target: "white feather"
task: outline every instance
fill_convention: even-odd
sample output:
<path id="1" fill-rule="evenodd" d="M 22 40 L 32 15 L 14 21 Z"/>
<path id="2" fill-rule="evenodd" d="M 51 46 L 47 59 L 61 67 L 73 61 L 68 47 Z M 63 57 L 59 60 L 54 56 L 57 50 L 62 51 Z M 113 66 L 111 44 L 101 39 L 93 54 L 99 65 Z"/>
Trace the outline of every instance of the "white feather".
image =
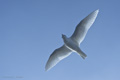
<path id="1" fill-rule="evenodd" d="M 96 18 L 99 11 L 100 10 L 97 10 L 93 12 L 83 19 L 77 26 L 72 36 L 71 35 L 71 39 L 75 40 L 76 41 L 80 44 L 84 39 L 87 32 L 91 26 L 94 22 Z"/>
<path id="2" fill-rule="evenodd" d="M 68 49 L 64 44 L 63 46 L 55 50 L 50 56 L 47 62 L 45 69 L 46 71 L 50 69 L 55 66 L 58 62 L 70 55 L 72 51 Z"/>
<path id="3" fill-rule="evenodd" d="M 79 47 L 80 43 L 84 40 L 86 34 L 89 29 L 94 22 L 96 18 L 99 11 L 100 10 L 97 10 L 91 13 L 80 22 L 77 26 L 74 33 L 73 34 L 70 38 L 67 38 L 64 34 L 63 36 L 62 34 L 63 38 L 65 44 L 61 47 L 55 50 L 50 56 L 45 67 L 46 71 L 52 68 L 53 67 L 59 62 L 63 59 L 70 55 L 73 51 L 74 51 L 80 54 L 80 55 L 84 60 L 87 55 L 82 51 L 81 50 Z"/>

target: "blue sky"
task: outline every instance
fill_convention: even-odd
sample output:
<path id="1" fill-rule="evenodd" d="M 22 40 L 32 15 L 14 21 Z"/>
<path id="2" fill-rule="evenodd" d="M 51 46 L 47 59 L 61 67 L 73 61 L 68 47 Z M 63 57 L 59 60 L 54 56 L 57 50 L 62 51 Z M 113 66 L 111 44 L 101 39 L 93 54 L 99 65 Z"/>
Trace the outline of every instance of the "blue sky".
<path id="1" fill-rule="evenodd" d="M 120 41 L 120 9 L 119 0 L 0 0 L 0 80 L 119 80 L 120 78 Z M 48 59 L 50 54 L 57 48 L 64 44 L 60 34 L 64 34 L 70 37 L 74 31 L 77 24 L 85 17 L 90 13 L 98 8 L 100 11 L 97 18 L 95 22 L 88 32 L 85 38 L 80 47 L 86 53 L 88 57 L 84 60 L 79 56 L 75 53 L 71 54 L 70 56 L 63 60 L 48 72 L 45 72 L 45 65 Z"/>

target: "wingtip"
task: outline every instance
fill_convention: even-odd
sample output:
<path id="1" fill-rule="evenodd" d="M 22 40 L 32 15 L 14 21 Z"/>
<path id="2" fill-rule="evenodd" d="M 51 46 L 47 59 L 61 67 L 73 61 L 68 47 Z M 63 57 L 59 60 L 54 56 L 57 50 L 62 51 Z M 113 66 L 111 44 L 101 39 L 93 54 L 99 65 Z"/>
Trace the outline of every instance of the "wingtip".
<path id="1" fill-rule="evenodd" d="M 46 67 L 45 66 L 45 71 L 47 71 Z"/>
<path id="2" fill-rule="evenodd" d="M 46 73 L 49 69 L 46 65 L 45 68 Z"/>
<path id="3" fill-rule="evenodd" d="M 89 15 L 93 14 L 91 15 L 97 16 L 98 12 L 99 14 L 99 9 L 98 9 L 94 11 Z"/>
<path id="4" fill-rule="evenodd" d="M 96 13 L 100 12 L 99 11 L 99 9 L 95 10 Z"/>
<path id="5" fill-rule="evenodd" d="M 52 67 L 50 67 L 47 65 L 46 64 L 45 69 L 46 72 L 50 70 Z"/>
<path id="6" fill-rule="evenodd" d="M 49 70 L 45 69 L 46 72 Z"/>

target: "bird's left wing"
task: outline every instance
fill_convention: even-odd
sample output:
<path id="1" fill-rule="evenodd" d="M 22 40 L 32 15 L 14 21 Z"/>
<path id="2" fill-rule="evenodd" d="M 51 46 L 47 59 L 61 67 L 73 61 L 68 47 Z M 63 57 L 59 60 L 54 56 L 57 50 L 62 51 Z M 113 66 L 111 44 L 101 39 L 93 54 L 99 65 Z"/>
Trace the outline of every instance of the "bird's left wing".
<path id="1" fill-rule="evenodd" d="M 72 51 L 68 49 L 64 44 L 63 46 L 55 50 L 50 56 L 45 67 L 45 69 L 46 71 L 50 69 L 55 66 L 58 62 L 70 55 Z"/>
<path id="2" fill-rule="evenodd" d="M 88 30 L 94 22 L 96 18 L 99 11 L 100 10 L 96 10 L 91 13 L 80 22 L 77 26 L 72 36 L 71 35 L 71 39 L 72 39 L 78 43 L 80 44 L 83 40 L 84 39 L 86 34 Z"/>

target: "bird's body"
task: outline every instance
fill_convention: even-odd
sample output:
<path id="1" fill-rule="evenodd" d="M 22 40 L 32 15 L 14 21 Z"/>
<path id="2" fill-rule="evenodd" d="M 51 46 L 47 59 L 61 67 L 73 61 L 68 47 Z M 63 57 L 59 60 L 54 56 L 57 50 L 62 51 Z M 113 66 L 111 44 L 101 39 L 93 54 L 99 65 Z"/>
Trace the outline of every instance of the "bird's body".
<path id="1" fill-rule="evenodd" d="M 88 56 L 81 50 L 79 46 L 80 44 L 84 39 L 89 29 L 94 22 L 96 18 L 99 11 L 100 10 L 97 10 L 93 12 L 83 19 L 77 26 L 74 33 L 73 34 L 70 38 L 67 38 L 66 35 L 62 35 L 63 41 L 64 41 L 64 45 L 61 47 L 55 50 L 50 56 L 47 62 L 45 69 L 48 70 L 55 66 L 58 62 L 70 55 L 72 52 L 76 52 L 77 53 L 84 59 Z"/>
<path id="2" fill-rule="evenodd" d="M 62 35 L 63 37 L 63 39 L 65 46 L 73 52 L 75 52 L 79 53 L 82 58 L 85 59 L 86 56 L 87 58 L 87 55 L 81 51 L 80 47 L 79 49 L 79 44 L 74 40 L 72 38 L 68 38 L 64 35 Z"/>
<path id="3" fill-rule="evenodd" d="M 61 35 L 66 37 L 63 37 L 63 39 L 65 46 L 69 49 L 73 51 L 76 51 L 77 48 L 79 48 L 79 46 L 77 42 L 72 40 L 71 38 L 68 38 L 64 35 Z"/>

